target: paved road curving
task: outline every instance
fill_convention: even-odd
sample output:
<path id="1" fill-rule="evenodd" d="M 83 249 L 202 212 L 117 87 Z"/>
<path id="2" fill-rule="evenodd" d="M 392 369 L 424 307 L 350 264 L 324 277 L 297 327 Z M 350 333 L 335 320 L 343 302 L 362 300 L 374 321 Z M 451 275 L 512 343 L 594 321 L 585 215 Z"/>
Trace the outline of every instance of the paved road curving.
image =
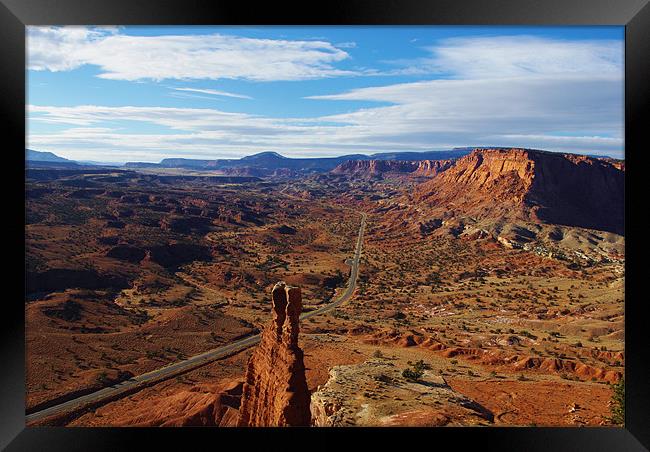
<path id="1" fill-rule="evenodd" d="M 184 360 L 132 378 L 97 391 L 27 415 L 25 422 L 29 423 L 50 417 L 86 409 L 100 405 L 108 401 L 117 399 L 128 394 L 194 369 L 210 362 L 218 360 L 242 351 L 260 342 L 260 333 L 236 341 L 229 344 L 194 356 Z M 312 311 L 303 313 L 300 318 L 305 319 L 331 311 L 351 298 L 356 288 L 361 253 L 366 222 L 366 214 L 362 212 L 362 218 L 359 230 L 354 257 L 351 261 L 351 271 L 346 290 L 334 301 Z"/>

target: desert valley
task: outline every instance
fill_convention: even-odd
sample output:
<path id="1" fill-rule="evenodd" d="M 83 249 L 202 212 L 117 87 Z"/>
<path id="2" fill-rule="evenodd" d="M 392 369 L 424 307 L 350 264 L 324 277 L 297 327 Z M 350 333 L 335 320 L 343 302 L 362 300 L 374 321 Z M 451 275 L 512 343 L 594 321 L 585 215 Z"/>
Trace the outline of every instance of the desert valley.
<path id="1" fill-rule="evenodd" d="M 166 160 L 159 164 L 87 165 L 47 157 L 26 162 L 26 340 L 27 413 L 29 425 L 107 426 L 218 426 L 273 425 L 349 426 L 610 426 L 612 387 L 624 377 L 624 187 L 624 160 L 515 148 L 474 148 L 435 153 L 326 159 L 291 159 L 269 152 L 234 160 Z"/>

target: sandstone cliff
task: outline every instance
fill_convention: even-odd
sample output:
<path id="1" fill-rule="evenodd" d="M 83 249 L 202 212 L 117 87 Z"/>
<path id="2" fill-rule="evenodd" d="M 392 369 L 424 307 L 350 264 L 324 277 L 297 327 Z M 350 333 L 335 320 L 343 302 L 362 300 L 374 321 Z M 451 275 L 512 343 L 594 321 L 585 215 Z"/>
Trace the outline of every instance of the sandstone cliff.
<path id="1" fill-rule="evenodd" d="M 277 283 L 272 291 L 273 319 L 263 332 L 261 341 L 249 360 L 245 377 L 238 426 L 309 426 L 311 417 L 310 410 L 310 395 L 305 376 L 305 370 L 302 351 L 298 345 L 299 319 L 302 307 L 301 293 L 299 288 L 287 286 L 284 282 Z"/>
<path id="2" fill-rule="evenodd" d="M 355 176 L 356 177 L 369 177 L 378 176 L 389 173 L 413 176 L 428 177 L 434 176 L 451 165 L 451 160 L 430 160 L 410 161 L 388 160 L 350 160 L 339 165 L 331 171 L 334 174 Z"/>
<path id="3" fill-rule="evenodd" d="M 432 177 L 445 170 L 452 166 L 454 160 L 423 160 L 417 162 L 418 166 L 415 171 L 413 171 L 412 175 L 419 176 Z"/>
<path id="4" fill-rule="evenodd" d="M 350 160 L 339 165 L 331 171 L 334 174 L 340 174 L 360 176 L 373 176 L 389 172 L 398 173 L 409 173 L 413 171 L 417 168 L 417 162 L 388 160 Z"/>
<path id="5" fill-rule="evenodd" d="M 491 217 L 579 227 L 624 234 L 624 165 L 607 160 L 578 155 L 509 148 L 505 149 L 476 149 L 469 155 L 459 159 L 431 180 L 423 183 L 413 197 L 413 201 L 424 208 L 436 209 L 481 218 Z"/>
<path id="6" fill-rule="evenodd" d="M 168 389 L 161 394 L 155 394 L 148 398 L 140 399 L 128 409 L 117 409 L 109 405 L 102 407 L 96 411 L 96 415 L 101 415 L 101 425 L 106 425 L 107 419 L 110 426 L 155 427 L 178 427 L 193 426 L 226 427 L 236 426 L 242 386 L 242 382 L 237 380 L 213 384 L 200 384 L 187 389 L 182 389 L 171 392 Z"/>

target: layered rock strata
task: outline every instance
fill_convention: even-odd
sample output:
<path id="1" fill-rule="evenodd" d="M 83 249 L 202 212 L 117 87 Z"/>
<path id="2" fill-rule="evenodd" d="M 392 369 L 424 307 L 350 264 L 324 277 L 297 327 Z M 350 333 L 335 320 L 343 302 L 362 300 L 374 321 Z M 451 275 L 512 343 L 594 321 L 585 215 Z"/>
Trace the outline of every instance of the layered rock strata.
<path id="1" fill-rule="evenodd" d="M 383 174 L 402 174 L 412 176 L 431 177 L 448 168 L 453 163 L 449 160 L 432 160 L 410 161 L 388 160 L 350 160 L 339 165 L 331 171 L 333 174 L 346 175 L 352 175 L 356 177 L 366 177 L 379 176 Z"/>
<path id="2" fill-rule="evenodd" d="M 310 410 L 310 395 L 306 381 L 303 352 L 298 345 L 299 319 L 302 307 L 300 288 L 287 286 L 284 282 L 278 282 L 272 290 L 273 318 L 262 334 L 262 339 L 248 362 L 240 409 L 239 426 L 309 426 L 311 417 Z"/>
<path id="3" fill-rule="evenodd" d="M 440 207 L 448 213 L 453 212 L 480 218 L 500 218 L 572 226 L 624 234 L 624 165 L 605 160 L 579 155 L 520 149 L 476 149 L 469 155 L 456 160 L 453 165 L 418 187 L 413 200 L 423 209 Z"/>

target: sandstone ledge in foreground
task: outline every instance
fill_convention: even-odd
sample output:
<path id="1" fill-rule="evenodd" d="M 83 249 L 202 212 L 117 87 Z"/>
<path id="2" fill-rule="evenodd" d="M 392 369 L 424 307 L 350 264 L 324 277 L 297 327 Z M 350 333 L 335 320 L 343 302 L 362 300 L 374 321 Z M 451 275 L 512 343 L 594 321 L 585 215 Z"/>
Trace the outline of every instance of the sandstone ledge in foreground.
<path id="1" fill-rule="evenodd" d="M 337 366 L 330 369 L 330 380 L 311 395 L 312 425 L 317 426 L 435 426 L 458 425 L 490 425 L 494 419 L 492 413 L 478 403 L 455 391 L 439 376 L 427 370 L 418 382 L 410 382 L 401 377 L 402 370 L 386 359 L 378 359 L 372 358 L 361 364 Z"/>

